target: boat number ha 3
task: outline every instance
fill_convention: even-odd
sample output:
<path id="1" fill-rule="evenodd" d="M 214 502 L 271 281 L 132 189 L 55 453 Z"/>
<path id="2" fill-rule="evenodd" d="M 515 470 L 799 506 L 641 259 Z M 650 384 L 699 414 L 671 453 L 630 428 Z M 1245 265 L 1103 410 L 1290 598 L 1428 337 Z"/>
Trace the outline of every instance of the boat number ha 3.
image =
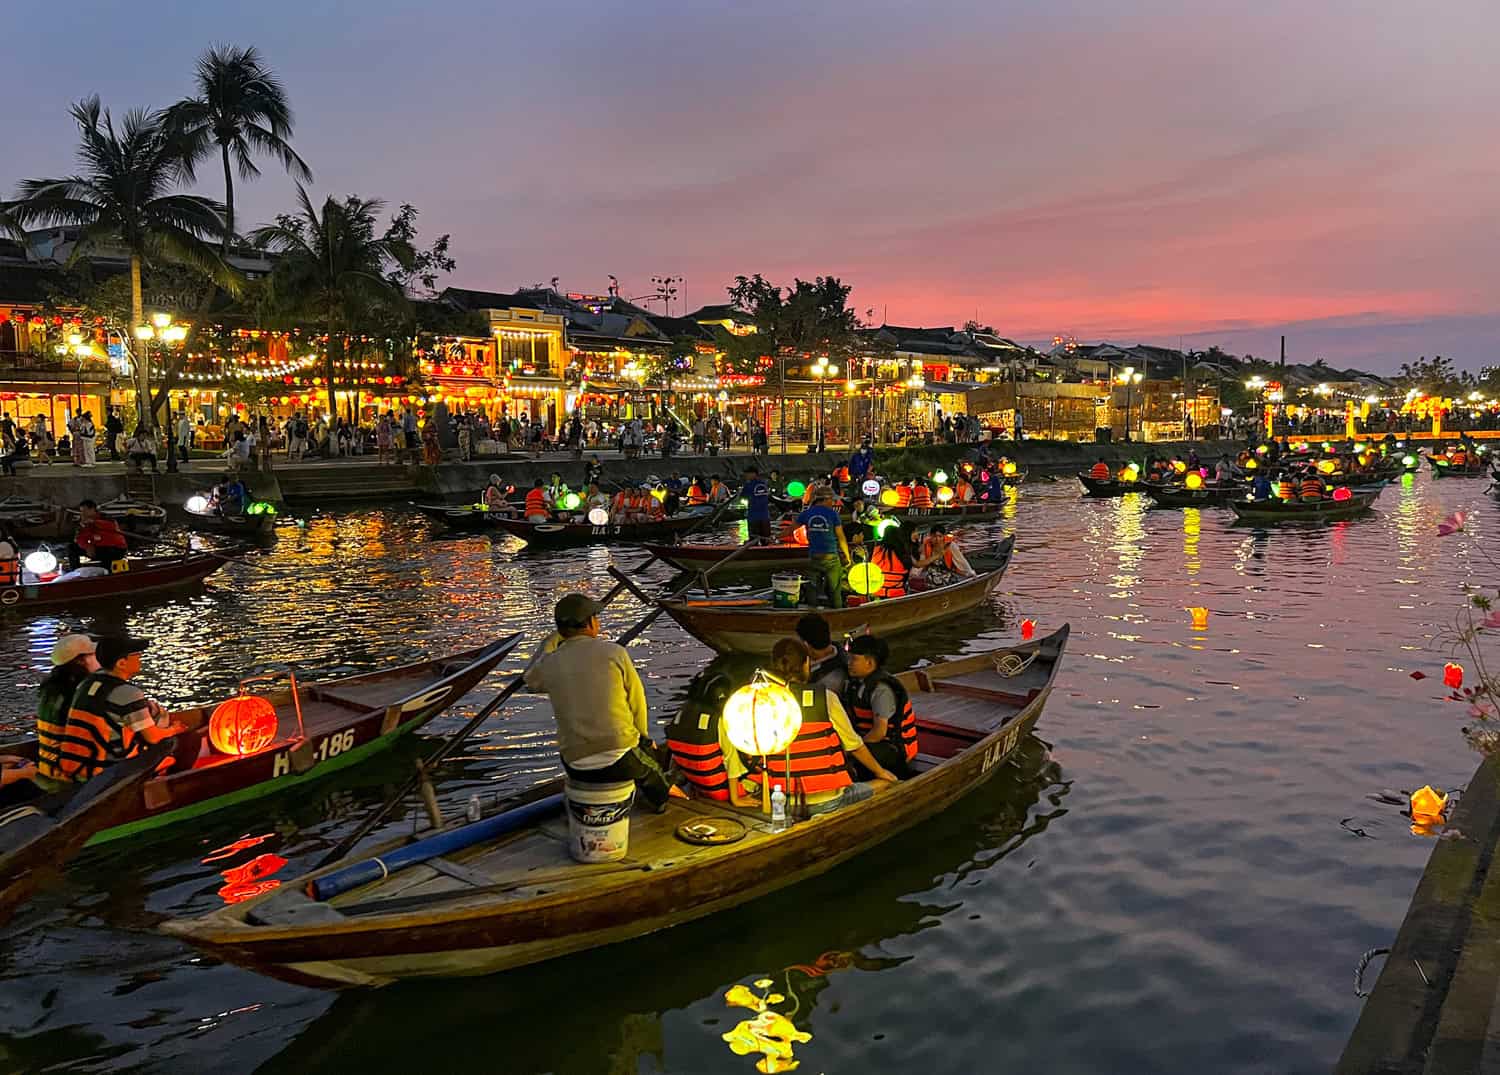
<path id="1" fill-rule="evenodd" d="M 339 733 L 331 734 L 320 739 L 310 753 L 310 758 L 319 763 L 331 759 L 353 748 L 355 744 L 355 729 L 349 729 Z M 278 777 L 291 772 L 291 757 L 292 749 L 278 752 L 273 761 L 272 778 Z"/>
<path id="2" fill-rule="evenodd" d="M 1015 747 L 1018 737 L 1019 727 L 1012 727 L 1004 736 L 990 747 L 984 755 L 981 772 L 986 773 L 997 763 L 1008 757 Z"/>

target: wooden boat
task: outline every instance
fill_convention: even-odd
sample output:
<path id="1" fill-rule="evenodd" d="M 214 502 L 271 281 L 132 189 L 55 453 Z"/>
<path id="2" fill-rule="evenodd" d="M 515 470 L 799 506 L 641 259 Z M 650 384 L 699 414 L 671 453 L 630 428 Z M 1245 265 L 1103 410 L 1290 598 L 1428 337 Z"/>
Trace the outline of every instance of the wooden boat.
<path id="1" fill-rule="evenodd" d="M 48 796 L 34 803 L 0 810 L 0 925 L 9 919 L 19 905 L 27 899 L 46 876 L 75 856 L 95 834 L 125 820 L 139 800 L 141 787 L 175 747 L 170 739 L 110 768 L 72 792 Z"/>
<path id="2" fill-rule="evenodd" d="M 562 547 L 595 543 L 656 541 L 689 531 L 705 523 L 713 515 L 709 509 L 694 509 L 655 522 L 594 525 L 587 522 L 561 522 L 535 523 L 517 518 L 495 518 L 494 527 L 519 537 L 532 547 Z"/>
<path id="3" fill-rule="evenodd" d="M 1261 524 L 1270 523 L 1318 523 L 1352 518 L 1369 510 L 1380 494 L 1376 491 L 1355 494 L 1345 501 L 1326 499 L 1311 502 L 1270 500 L 1264 501 L 1234 500 L 1229 502 L 1239 521 Z"/>
<path id="4" fill-rule="evenodd" d="M 1457 478 L 1477 478 L 1489 476 L 1488 468 L 1483 457 L 1476 457 L 1462 467 L 1455 466 L 1446 459 L 1438 456 L 1428 455 L 1427 459 L 1431 467 L 1435 479 L 1450 477 Z"/>
<path id="5" fill-rule="evenodd" d="M 1231 499 L 1242 498 L 1245 494 L 1246 488 L 1243 482 L 1221 484 L 1207 483 L 1199 489 L 1191 490 L 1179 484 L 1141 483 L 1141 488 L 1158 506 L 1170 508 L 1205 507 L 1225 507 Z"/>
<path id="6" fill-rule="evenodd" d="M 184 512 L 187 527 L 194 531 L 234 536 L 249 541 L 262 541 L 274 537 L 277 516 L 274 510 L 256 513 L 218 514 L 212 511 L 194 511 L 185 507 Z"/>
<path id="7" fill-rule="evenodd" d="M 642 547 L 648 552 L 673 565 L 688 571 L 701 571 L 721 561 L 746 546 L 742 544 L 691 544 L 643 543 Z M 726 569 L 747 569 L 805 565 L 808 557 L 807 545 L 791 543 L 776 543 L 764 545 L 751 546 L 739 554 Z"/>
<path id="8" fill-rule="evenodd" d="M 199 582 L 220 568 L 226 562 L 224 554 L 191 553 L 185 556 L 129 557 L 127 570 L 75 578 L 60 577 L 52 581 L 41 581 L 25 572 L 19 585 L 0 588 L 0 610 L 13 612 L 113 599 L 129 599 L 140 595 L 187 587 Z"/>
<path id="9" fill-rule="evenodd" d="M 505 509 L 494 511 L 488 509 L 479 503 L 451 504 L 437 504 L 410 502 L 411 508 L 433 520 L 453 529 L 470 530 L 481 530 L 493 528 L 497 519 L 508 515 Z M 509 517 L 520 518 L 521 505 L 517 503 L 511 506 Z"/>
<path id="10" fill-rule="evenodd" d="M 835 636 L 863 627 L 880 636 L 899 634 L 957 614 L 982 603 L 999 582 L 1013 555 L 1014 536 L 1007 536 L 987 555 L 967 554 L 978 575 L 943 587 L 839 609 L 820 608 Z M 813 607 L 775 608 L 769 596 L 755 595 L 746 597 L 667 600 L 660 607 L 692 635 L 719 652 L 769 653 L 777 640 L 794 635 L 796 622 Z"/>
<path id="11" fill-rule="evenodd" d="M 1086 497 L 1097 498 L 1110 498 L 1140 492 L 1143 483 L 1138 480 L 1127 482 L 1115 478 L 1097 479 L 1086 473 L 1079 472 L 1076 476 L 1084 488 Z"/>
<path id="12" fill-rule="evenodd" d="M 205 728 L 211 706 L 174 712 L 173 716 L 198 730 L 178 736 L 173 768 L 141 785 L 125 813 L 88 841 L 97 844 L 159 828 L 305 783 L 362 761 L 384 749 L 462 699 L 523 637 L 514 633 L 486 646 L 383 671 L 313 683 L 298 683 L 295 699 L 289 687 L 261 695 L 275 707 L 279 725 L 272 741 L 253 755 L 220 754 L 211 744 Z M 35 758 L 36 740 L 0 748 L 0 752 Z"/>
<path id="13" fill-rule="evenodd" d="M 167 516 L 166 510 L 159 505 L 124 496 L 99 504 L 98 509 L 101 516 L 117 523 L 121 529 L 134 536 L 153 539 L 159 536 L 165 524 Z M 68 513 L 70 520 L 76 527 L 77 509 L 69 509 Z"/>
<path id="14" fill-rule="evenodd" d="M 989 522 L 998 517 L 1007 505 L 1004 501 L 972 501 L 960 504 L 953 503 L 936 505 L 930 508 L 907 507 L 882 509 L 882 516 L 895 518 L 908 525 L 920 525 L 940 522 L 958 524 Z"/>
<path id="15" fill-rule="evenodd" d="M 924 667 L 901 675 L 917 714 L 919 752 L 913 776 L 871 798 L 774 832 L 760 812 L 700 799 L 673 799 L 660 816 L 638 809 L 631 816 L 628 855 L 621 861 L 583 866 L 570 861 L 567 822 L 560 808 L 561 780 L 541 786 L 498 815 L 390 842 L 259 896 L 198 918 L 169 920 L 160 928 L 229 961 L 296 983 L 330 986 L 378 986 L 402 979 L 486 974 L 545 961 L 634 938 L 724 911 L 828 871 L 942 811 L 1000 771 L 1036 725 L 1059 671 L 1069 632 L 1068 626 L 1036 642 Z M 313 899 L 314 884 L 353 867 L 361 870 L 399 850 L 422 861 L 323 901 Z M 690 844 L 678 835 L 684 826 L 744 828 L 744 838 L 718 845 Z"/>
<path id="16" fill-rule="evenodd" d="M 65 509 L 60 506 L 19 496 L 8 496 L 0 500 L 0 530 L 14 540 L 55 540 L 71 538 L 76 528 Z"/>

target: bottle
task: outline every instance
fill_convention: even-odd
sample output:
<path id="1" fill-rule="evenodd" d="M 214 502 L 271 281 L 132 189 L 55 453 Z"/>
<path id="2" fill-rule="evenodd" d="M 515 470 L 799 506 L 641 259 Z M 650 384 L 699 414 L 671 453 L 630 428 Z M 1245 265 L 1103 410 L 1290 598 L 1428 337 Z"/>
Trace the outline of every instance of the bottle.
<path id="1" fill-rule="evenodd" d="M 480 820 L 481 814 L 481 801 L 479 793 L 475 793 L 470 798 L 467 805 L 466 815 L 469 822 L 476 822 Z"/>
<path id="2" fill-rule="evenodd" d="M 786 797 L 781 785 L 779 783 L 774 785 L 771 797 L 771 827 L 773 832 L 781 832 L 787 829 Z"/>

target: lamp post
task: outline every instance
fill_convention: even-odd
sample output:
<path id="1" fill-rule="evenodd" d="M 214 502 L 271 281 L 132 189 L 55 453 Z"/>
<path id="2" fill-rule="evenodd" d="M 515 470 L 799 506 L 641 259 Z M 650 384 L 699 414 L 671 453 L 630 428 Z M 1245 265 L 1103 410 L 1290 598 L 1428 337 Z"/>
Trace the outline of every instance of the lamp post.
<path id="1" fill-rule="evenodd" d="M 919 374 L 913 371 L 905 381 L 906 388 L 912 392 L 914 397 L 918 393 L 925 387 L 925 379 Z M 910 402 L 907 407 L 907 413 L 903 418 L 903 427 L 909 420 L 911 405 Z"/>
<path id="2" fill-rule="evenodd" d="M 1116 379 L 1117 383 L 1124 385 L 1127 390 L 1127 409 L 1124 440 L 1128 442 L 1131 440 L 1131 413 L 1133 388 L 1143 380 L 1143 374 L 1128 366 L 1123 368 L 1121 372 Z"/>
<path id="3" fill-rule="evenodd" d="M 161 312 L 151 315 L 150 323 L 136 326 L 134 333 L 142 348 L 142 359 L 149 371 L 149 349 L 153 339 L 164 347 L 180 346 L 186 338 L 188 330 L 185 325 L 175 324 L 170 314 Z M 168 472 L 178 472 L 177 461 L 175 431 L 172 425 L 170 398 L 168 394 L 165 439 L 167 450 L 166 465 Z M 145 397 L 137 399 L 138 423 L 149 426 L 154 424 L 154 414 L 149 424 L 146 420 L 151 411 L 149 373 L 143 384 Z"/>
<path id="4" fill-rule="evenodd" d="M 838 376 L 839 370 L 837 364 L 830 363 L 826 356 L 820 356 L 811 368 L 811 372 L 818 384 L 818 410 L 816 428 L 815 447 L 818 452 L 825 451 L 825 418 L 823 409 L 824 391 L 824 383 L 827 378 Z"/>

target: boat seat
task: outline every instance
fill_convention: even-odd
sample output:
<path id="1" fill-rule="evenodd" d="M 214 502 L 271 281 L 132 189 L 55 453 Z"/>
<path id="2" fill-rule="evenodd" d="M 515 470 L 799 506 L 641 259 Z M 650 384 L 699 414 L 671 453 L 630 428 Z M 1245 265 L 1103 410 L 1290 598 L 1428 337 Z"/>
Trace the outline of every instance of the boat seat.
<path id="1" fill-rule="evenodd" d="M 425 860 L 426 865 L 449 877 L 475 887 L 489 887 L 496 883 L 493 876 L 466 867 L 441 857 L 436 857 Z"/>
<path id="2" fill-rule="evenodd" d="M 276 926 L 299 926 L 341 922 L 345 920 L 345 915 L 328 903 L 313 901 L 302 889 L 283 886 L 246 916 L 246 921 L 253 925 Z"/>
<path id="3" fill-rule="evenodd" d="M 912 771 L 919 774 L 941 765 L 944 760 L 933 755 L 919 752 L 909 766 Z"/>

